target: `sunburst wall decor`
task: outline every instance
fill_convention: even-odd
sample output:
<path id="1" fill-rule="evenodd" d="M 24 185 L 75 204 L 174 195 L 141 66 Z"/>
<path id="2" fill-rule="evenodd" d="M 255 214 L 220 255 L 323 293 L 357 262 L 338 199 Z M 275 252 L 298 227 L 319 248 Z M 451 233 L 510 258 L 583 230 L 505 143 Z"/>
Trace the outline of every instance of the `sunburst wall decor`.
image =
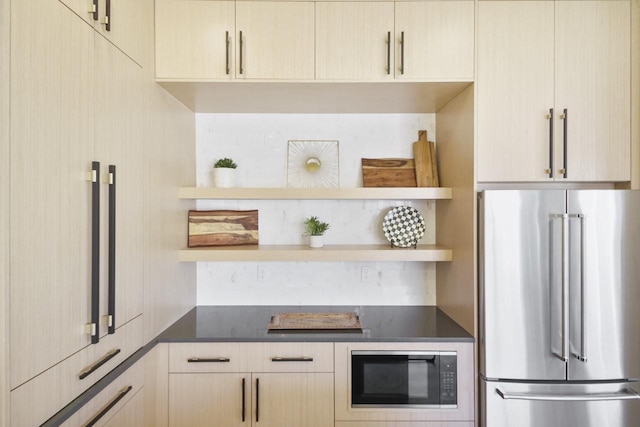
<path id="1" fill-rule="evenodd" d="M 288 143 L 287 187 L 316 188 L 334 188 L 339 187 L 339 152 L 338 141 L 311 141 L 291 140 Z"/>

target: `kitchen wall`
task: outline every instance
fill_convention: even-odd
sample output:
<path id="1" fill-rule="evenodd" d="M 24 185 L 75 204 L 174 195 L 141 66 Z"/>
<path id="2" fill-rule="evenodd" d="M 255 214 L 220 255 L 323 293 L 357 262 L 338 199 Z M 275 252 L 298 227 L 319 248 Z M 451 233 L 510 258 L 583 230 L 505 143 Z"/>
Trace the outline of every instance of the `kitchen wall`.
<path id="1" fill-rule="evenodd" d="M 231 157 L 238 163 L 238 187 L 284 187 L 287 183 L 287 146 L 289 140 L 339 140 L 339 187 L 362 187 L 361 158 L 412 158 L 412 142 L 416 140 L 420 129 L 426 129 L 430 140 L 435 140 L 435 114 L 196 114 L 196 162 L 197 186 L 213 186 L 212 165 L 218 158 Z M 428 305 L 435 304 L 435 263 L 409 262 L 264 262 L 254 263 L 232 262 L 210 263 L 200 262 L 197 268 L 198 305 L 281 304 L 285 305 L 358 304 L 402 305 L 407 304 Z M 260 244 L 306 244 L 302 221 L 313 214 L 332 225 L 325 235 L 325 244 L 362 244 L 387 243 L 381 229 L 382 218 L 391 207 L 403 204 L 416 207 L 425 217 L 427 232 L 421 243 L 435 243 L 435 201 L 364 201 L 360 200 L 296 201 L 198 201 L 196 209 L 205 210 L 222 209 L 259 210 Z"/>

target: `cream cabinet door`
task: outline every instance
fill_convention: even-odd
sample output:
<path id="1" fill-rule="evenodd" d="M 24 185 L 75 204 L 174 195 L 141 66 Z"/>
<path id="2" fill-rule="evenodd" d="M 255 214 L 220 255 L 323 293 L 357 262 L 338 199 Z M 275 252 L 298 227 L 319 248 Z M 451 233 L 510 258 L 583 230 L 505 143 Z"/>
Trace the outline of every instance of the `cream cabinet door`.
<path id="1" fill-rule="evenodd" d="M 97 22 L 98 18 L 98 9 L 97 5 L 99 5 L 98 0 L 58 0 L 65 5 L 85 21 L 93 26 Z M 96 4 L 95 11 L 95 15 L 93 12 L 94 8 L 94 4 Z"/>
<path id="2" fill-rule="evenodd" d="M 316 79 L 352 80 L 378 80 L 393 79 L 394 41 L 394 2 L 316 2 Z"/>
<path id="3" fill-rule="evenodd" d="M 560 171 L 564 166 L 564 121 L 560 116 L 567 108 L 566 153 L 566 181 L 630 181 L 630 90 L 630 1 L 600 1 L 578 2 L 561 0 L 555 2 L 556 66 L 555 92 L 556 96 L 556 160 L 555 171 L 559 180 L 564 176 Z"/>
<path id="4" fill-rule="evenodd" d="M 474 73 L 474 0 L 462 0 L 458 1 L 435 1 L 395 2 L 395 41 L 396 45 L 395 78 L 400 79 L 412 79 L 442 81 L 473 81 Z"/>
<path id="5" fill-rule="evenodd" d="M 483 1 L 478 3 L 477 96 L 477 159 L 478 181 L 484 182 L 499 181 L 541 181 L 550 180 L 552 149 L 550 131 L 550 121 L 547 116 L 554 105 L 554 49 L 553 2 L 537 1 Z"/>
<path id="6" fill-rule="evenodd" d="M 314 79 L 315 71 L 314 59 L 315 41 L 314 2 L 307 2 L 238 1 L 236 5 L 236 60 L 235 77 L 241 79 Z"/>
<path id="7" fill-rule="evenodd" d="M 95 73 L 96 77 L 95 94 L 95 159 L 101 162 L 101 210 L 100 221 L 101 231 L 100 288 L 101 316 L 100 335 L 108 332 L 108 315 L 113 315 L 116 328 L 140 315 L 143 309 L 144 228 L 142 224 L 144 216 L 144 204 L 141 196 L 144 192 L 144 166 L 145 158 L 143 126 L 144 74 L 142 68 L 103 38 L 95 37 Z M 115 287 L 115 300 L 109 296 L 109 279 Z M 111 230 L 110 217 L 115 212 L 115 230 Z M 115 276 L 110 279 L 109 266 L 112 262 Z M 115 242 L 110 254 L 109 241 L 113 238 Z M 110 167 L 116 167 L 110 178 Z"/>
<path id="8" fill-rule="evenodd" d="M 204 1 L 158 0 L 156 4 L 156 77 L 160 79 L 230 79 L 233 74 L 233 42 L 235 23 L 235 1 Z"/>
<path id="9" fill-rule="evenodd" d="M 220 426 L 231 427 L 238 426 L 247 426 L 251 424 L 251 383 L 249 374 L 204 373 L 184 374 L 169 374 L 169 427 L 189 427 Z"/>
<path id="10" fill-rule="evenodd" d="M 94 31 L 59 2 L 39 0 L 31 2 L 16 1 L 11 4 L 11 21 L 25 24 L 11 26 L 11 93 L 17 95 L 11 97 L 11 197 L 10 201 L 11 221 L 10 350 L 13 355 L 10 379 L 12 389 L 88 345 L 91 340 L 82 327 L 90 321 L 90 255 L 91 185 L 85 179 L 93 157 L 93 79 L 94 75 L 93 52 Z"/>
<path id="11" fill-rule="evenodd" d="M 98 2 L 99 18 L 96 28 L 100 33 L 135 61 L 142 65 L 145 55 L 146 41 L 145 32 L 147 29 L 144 24 L 145 18 L 144 14 L 148 13 L 152 10 L 149 6 L 149 0 L 101 0 Z"/>
<path id="12" fill-rule="evenodd" d="M 253 425 L 265 427 L 334 427 L 334 402 L 333 398 L 334 386 L 333 373 L 253 373 Z"/>

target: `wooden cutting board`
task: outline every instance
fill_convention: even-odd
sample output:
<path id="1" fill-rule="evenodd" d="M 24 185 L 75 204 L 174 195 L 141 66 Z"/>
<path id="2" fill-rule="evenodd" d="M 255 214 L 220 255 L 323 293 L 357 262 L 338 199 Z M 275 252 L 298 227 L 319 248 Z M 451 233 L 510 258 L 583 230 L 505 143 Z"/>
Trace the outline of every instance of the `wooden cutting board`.
<path id="1" fill-rule="evenodd" d="M 395 158 L 381 159 L 368 159 L 362 158 L 363 187 L 416 187 L 416 177 L 415 164 L 413 159 L 399 159 Z"/>
<path id="2" fill-rule="evenodd" d="M 352 330 L 361 331 L 362 327 L 359 318 L 355 312 L 306 313 L 304 312 L 299 313 L 276 313 L 272 317 L 268 327 L 269 330 Z"/>
<path id="3" fill-rule="evenodd" d="M 256 245 L 259 243 L 258 236 L 258 210 L 243 211 L 225 210 L 201 211 L 190 210 L 188 221 L 188 247 L 218 246 L 237 245 Z"/>
<path id="4" fill-rule="evenodd" d="M 413 149 L 415 165 L 416 182 L 418 187 L 439 187 L 439 183 L 435 149 L 435 142 L 428 141 L 426 129 L 419 131 L 419 140 L 413 143 Z"/>

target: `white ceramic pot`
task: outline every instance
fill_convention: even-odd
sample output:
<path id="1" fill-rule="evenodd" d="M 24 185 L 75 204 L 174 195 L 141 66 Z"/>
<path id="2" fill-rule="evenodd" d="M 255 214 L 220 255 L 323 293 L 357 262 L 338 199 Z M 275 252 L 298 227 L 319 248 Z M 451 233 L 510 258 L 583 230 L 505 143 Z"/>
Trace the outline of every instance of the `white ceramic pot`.
<path id="1" fill-rule="evenodd" d="M 213 168 L 214 178 L 214 183 L 216 187 L 227 188 L 235 186 L 236 176 L 236 169 L 230 168 Z"/>
<path id="2" fill-rule="evenodd" d="M 323 236 L 315 236 L 311 235 L 313 236 L 309 236 L 309 243 L 311 248 L 319 248 L 323 247 Z"/>

